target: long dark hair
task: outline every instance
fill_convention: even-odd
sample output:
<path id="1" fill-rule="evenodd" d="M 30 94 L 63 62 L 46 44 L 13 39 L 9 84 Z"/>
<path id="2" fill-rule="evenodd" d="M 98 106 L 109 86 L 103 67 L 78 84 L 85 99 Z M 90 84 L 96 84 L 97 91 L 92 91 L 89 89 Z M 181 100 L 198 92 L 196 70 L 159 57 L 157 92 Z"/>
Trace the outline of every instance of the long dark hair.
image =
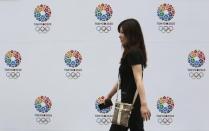
<path id="1" fill-rule="evenodd" d="M 127 53 L 133 49 L 138 49 L 142 55 L 144 63 L 143 66 L 146 67 L 147 65 L 147 58 L 146 49 L 145 47 L 143 35 L 140 25 L 136 19 L 127 19 L 123 21 L 118 25 L 118 30 L 119 34 L 122 27 L 122 29 L 124 34 L 127 39 L 127 44 L 126 42 L 123 46 L 124 50 L 122 58 L 124 58 L 127 54 Z"/>

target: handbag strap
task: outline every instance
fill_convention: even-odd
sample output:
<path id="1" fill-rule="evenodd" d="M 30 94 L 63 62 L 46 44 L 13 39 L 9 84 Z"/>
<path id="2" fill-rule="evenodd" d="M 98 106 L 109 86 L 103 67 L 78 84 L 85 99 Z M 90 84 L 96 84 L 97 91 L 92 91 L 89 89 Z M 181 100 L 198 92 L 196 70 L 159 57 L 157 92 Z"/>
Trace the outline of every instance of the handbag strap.
<path id="1" fill-rule="evenodd" d="M 118 75 L 117 89 L 116 99 L 115 104 L 118 100 L 118 97 L 120 84 L 120 75 Z M 137 87 L 135 93 L 134 98 L 132 104 L 133 106 L 135 102 L 137 97 L 138 92 L 137 94 Z"/>

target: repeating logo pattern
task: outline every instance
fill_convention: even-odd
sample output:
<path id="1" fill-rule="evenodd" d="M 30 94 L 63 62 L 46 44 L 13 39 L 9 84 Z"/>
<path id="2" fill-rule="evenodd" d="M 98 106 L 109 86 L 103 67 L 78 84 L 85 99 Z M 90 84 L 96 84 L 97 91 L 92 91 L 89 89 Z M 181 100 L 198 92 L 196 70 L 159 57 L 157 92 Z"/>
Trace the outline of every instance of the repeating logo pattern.
<path id="1" fill-rule="evenodd" d="M 104 3 L 100 4 L 96 7 L 95 13 L 95 17 L 96 16 L 98 20 L 103 21 L 108 21 L 112 16 L 113 11 L 112 10 L 111 6 L 107 4 L 102 4 Z"/>
<path id="2" fill-rule="evenodd" d="M 35 121 L 40 124 L 44 124 L 45 125 L 51 122 L 51 120 L 52 114 L 48 114 L 48 113 L 50 110 L 52 106 L 52 103 L 50 99 L 48 98 L 50 97 L 44 96 L 40 96 L 35 99 L 35 103 L 34 103 L 36 111 L 40 112 L 36 114 L 35 115 Z"/>
<path id="3" fill-rule="evenodd" d="M 4 60 L 6 64 L 8 67 L 9 68 L 5 68 L 5 73 L 7 78 L 11 79 L 15 79 L 19 78 L 21 73 L 19 73 L 23 70 L 18 68 L 17 68 L 20 64 L 22 59 L 20 54 L 19 52 L 14 50 L 12 50 L 8 51 L 5 55 L 5 56 Z"/>
<path id="4" fill-rule="evenodd" d="M 69 50 L 69 52 L 68 50 L 66 54 L 65 52 L 64 60 L 65 64 L 70 68 L 66 69 L 63 69 L 67 72 L 65 72 L 65 76 L 70 79 L 78 79 L 81 75 L 81 71 L 83 70 L 78 68 L 82 61 L 82 56 L 80 52 L 76 50 Z"/>
<path id="5" fill-rule="evenodd" d="M 50 98 L 45 96 L 42 96 L 38 97 L 35 101 L 35 106 L 36 110 L 42 113 L 47 113 L 51 108 L 52 104 L 50 99 L 48 99 Z"/>
<path id="6" fill-rule="evenodd" d="M 98 5 L 95 10 L 95 15 L 97 19 L 98 20 L 100 21 L 96 22 L 95 21 L 96 29 L 97 31 L 101 33 L 107 33 L 111 31 L 111 27 L 113 24 L 114 23 L 108 21 L 111 19 L 111 18 L 113 14 L 113 12 L 112 7 L 108 4 L 102 3 Z"/>
<path id="7" fill-rule="evenodd" d="M 102 97 L 98 97 L 95 102 L 95 107 L 97 111 L 99 114 L 96 114 L 95 117 L 96 120 L 95 120 L 97 124 L 102 125 L 106 125 L 110 124 L 112 119 L 112 115 L 108 114 L 112 110 L 112 106 L 110 107 L 105 108 L 101 110 L 98 105 L 103 102 L 101 101 L 104 100 L 104 96 L 100 96 Z"/>
<path id="8" fill-rule="evenodd" d="M 69 51 L 65 54 L 65 58 L 64 59 L 66 64 L 70 67 L 74 68 L 79 66 L 82 60 L 82 57 L 80 53 L 78 52 L 80 51 L 75 50 L 71 50 Z"/>
<path id="9" fill-rule="evenodd" d="M 176 12 L 175 11 L 174 7 L 170 4 L 166 3 L 164 3 L 160 5 L 157 10 L 157 15 L 159 19 L 163 21 L 164 22 L 159 21 L 158 23 L 157 21 L 158 29 L 158 30 L 162 32 L 163 33 L 169 33 L 173 31 L 174 29 L 175 22 L 171 22 L 171 21 L 174 17 Z"/>
<path id="10" fill-rule="evenodd" d="M 169 113 L 173 110 L 174 106 L 174 100 L 173 102 L 172 98 L 164 96 L 165 97 L 161 97 L 157 102 L 157 109 L 162 113 L 166 113 L 164 114 Z"/>
<path id="11" fill-rule="evenodd" d="M 160 5 L 160 7 L 158 7 L 157 14 L 160 19 L 164 21 L 169 21 L 174 17 L 175 13 L 175 11 L 172 5 L 164 3 L 165 4 Z"/>
<path id="12" fill-rule="evenodd" d="M 35 19 L 39 22 L 34 23 L 35 29 L 36 32 L 41 33 L 46 33 L 50 31 L 50 29 L 51 23 L 47 23 L 47 20 L 48 22 L 50 18 L 52 13 L 51 14 L 51 10 L 49 6 L 42 4 L 38 5 L 37 5 L 34 11 L 34 15 Z"/>
<path id="13" fill-rule="evenodd" d="M 188 59 L 189 64 L 193 67 L 197 67 L 195 68 L 200 67 L 205 63 L 205 56 L 203 52 L 199 50 L 195 50 L 193 51 L 189 54 Z"/>
<path id="14" fill-rule="evenodd" d="M 8 51 L 5 56 L 5 63 L 10 67 L 17 67 L 21 62 L 21 56 L 19 52 L 14 50 L 10 50 L 12 51 Z"/>
<path id="15" fill-rule="evenodd" d="M 157 108 L 160 113 L 163 113 L 158 115 L 157 116 L 157 122 L 162 125 L 170 125 L 173 121 L 173 119 L 174 115 L 170 114 L 173 110 L 174 108 L 174 102 L 172 98 L 167 96 L 162 96 L 164 97 L 160 97 L 157 101 Z"/>
<path id="16" fill-rule="evenodd" d="M 34 17 L 37 18 L 35 19 L 41 22 L 44 22 L 48 20 L 51 16 L 51 8 L 50 10 L 49 6 L 41 4 L 42 5 L 38 5 L 35 9 L 34 13 Z"/>
<path id="17" fill-rule="evenodd" d="M 202 79 L 200 78 L 204 77 L 204 72 L 207 70 L 203 68 L 199 68 L 203 66 L 206 60 L 204 53 L 200 50 L 196 50 L 198 49 L 191 51 L 188 56 L 188 60 L 187 60 L 191 67 L 193 67 L 193 68 L 188 69 L 189 73 L 189 77 L 193 79 Z"/>

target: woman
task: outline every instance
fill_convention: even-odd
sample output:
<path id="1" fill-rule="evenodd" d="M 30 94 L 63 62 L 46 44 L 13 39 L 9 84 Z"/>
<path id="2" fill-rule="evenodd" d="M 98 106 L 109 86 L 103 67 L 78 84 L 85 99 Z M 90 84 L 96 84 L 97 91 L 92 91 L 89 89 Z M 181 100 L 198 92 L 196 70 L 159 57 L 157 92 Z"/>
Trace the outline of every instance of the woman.
<path id="1" fill-rule="evenodd" d="M 145 46 L 143 36 L 140 25 L 139 24 L 137 20 L 133 19 L 128 19 L 121 22 L 118 27 L 119 37 L 122 44 L 122 46 L 124 50 L 120 63 L 119 74 L 120 78 L 121 100 L 123 102 L 132 103 L 135 92 L 136 91 L 138 92 L 138 96 L 134 104 L 134 107 L 131 114 L 128 127 L 119 126 L 114 124 L 111 125 L 110 130 L 111 131 L 127 131 L 130 127 L 130 131 L 144 131 L 143 121 L 146 120 L 146 121 L 150 119 L 151 115 L 146 99 L 144 86 L 142 76 L 143 78 L 143 70 L 146 66 L 147 59 Z M 112 89 L 108 94 L 105 99 L 111 99 L 113 96 L 117 91 L 117 84 L 115 84 Z"/>

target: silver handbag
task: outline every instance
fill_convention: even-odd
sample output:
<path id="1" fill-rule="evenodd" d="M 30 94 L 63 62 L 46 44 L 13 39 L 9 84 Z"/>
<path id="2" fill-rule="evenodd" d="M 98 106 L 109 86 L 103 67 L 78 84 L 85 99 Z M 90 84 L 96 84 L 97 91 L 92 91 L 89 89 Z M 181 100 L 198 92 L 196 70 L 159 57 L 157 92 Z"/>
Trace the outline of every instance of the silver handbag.
<path id="1" fill-rule="evenodd" d="M 120 102 L 118 101 L 118 97 L 119 87 L 120 83 L 118 79 L 117 97 L 116 98 L 115 107 L 112 119 L 112 124 L 120 125 L 123 126 L 128 127 L 129 120 L 133 107 L 135 101 L 137 96 L 137 90 L 136 90 L 134 98 L 132 104 Z"/>

